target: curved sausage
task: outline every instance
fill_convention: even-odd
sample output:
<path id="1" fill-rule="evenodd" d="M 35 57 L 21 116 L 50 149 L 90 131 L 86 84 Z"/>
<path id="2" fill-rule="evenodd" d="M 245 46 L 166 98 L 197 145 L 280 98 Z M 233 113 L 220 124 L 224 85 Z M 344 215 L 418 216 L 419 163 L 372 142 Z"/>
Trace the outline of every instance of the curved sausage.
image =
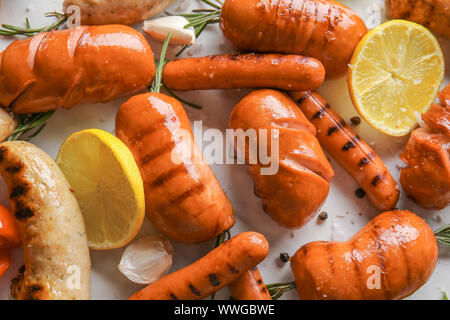
<path id="1" fill-rule="evenodd" d="M 115 24 L 132 25 L 147 19 L 159 13 L 175 1 L 173 0 L 65 0 L 63 4 L 64 12 L 67 12 L 68 7 L 75 5 L 80 8 L 81 17 L 81 25 L 98 25 Z"/>
<path id="2" fill-rule="evenodd" d="M 345 73 L 354 50 L 361 39 L 367 31 L 366 27 L 362 19 L 354 12 L 344 5 L 332 0 L 226 0 L 221 10 L 220 25 L 225 36 L 238 48 L 242 50 L 258 52 L 275 52 L 289 54 L 298 54 L 315 58 L 322 62 L 326 70 L 327 76 L 334 77 Z"/>
<path id="3" fill-rule="evenodd" d="M 110 101 L 120 96 L 134 93 L 148 87 L 151 83 L 155 75 L 155 68 L 153 52 L 142 34 L 129 27 L 118 25 L 83 27 L 65 30 L 41 33 L 31 38 L 12 42 L 0 55 L 0 106 L 11 107 L 15 113 L 34 113 L 57 109 L 61 107 L 68 108 L 81 103 L 94 103 Z"/>
<path id="4" fill-rule="evenodd" d="M 353 131 L 345 122 L 327 103 L 324 98 L 315 92 L 289 92 L 290 95 L 306 116 L 317 129 L 317 138 L 326 151 L 341 164 L 344 168 L 361 186 L 367 194 L 370 201 L 378 210 L 384 211 L 393 209 L 397 204 L 399 197 L 399 192 L 397 184 L 382 161 L 372 148 L 359 137 Z"/>
<path id="5" fill-rule="evenodd" d="M 415 22 L 421 24 L 435 32 L 450 39 L 450 1 L 448 0 L 385 0 L 385 4 L 388 16 L 393 19 L 403 19 Z"/>
<path id="6" fill-rule="evenodd" d="M 401 299 L 410 295 L 422 286 L 431 275 L 436 265 L 438 257 L 438 249 L 436 239 L 433 232 L 423 219 L 409 211 L 387 211 L 377 216 L 356 234 L 346 242 L 330 242 L 318 241 L 309 243 L 300 248 L 291 260 L 291 267 L 295 277 L 297 291 L 301 299 L 310 300 L 356 300 L 365 299 L 370 300 Z"/>
<path id="7" fill-rule="evenodd" d="M 168 275 L 144 288 L 130 297 L 129 300 L 199 300 L 205 298 L 236 280 L 248 270 L 254 267 L 267 256 L 269 249 L 268 243 L 264 236 L 255 232 L 245 232 L 235 236 L 210 252 L 205 256 L 190 265 Z"/>
<path id="8" fill-rule="evenodd" d="M 12 295 L 15 299 L 59 300 L 90 299 L 90 258 L 84 222 L 78 203 L 70 190 L 70 186 L 62 173 L 50 156 L 37 147 L 27 142 L 19 141 L 0 143 L 0 173 L 8 185 L 13 210 L 18 223 L 24 256 L 25 266 L 18 278 L 14 279 L 11 287 Z"/>
<path id="9" fill-rule="evenodd" d="M 188 58 L 171 61 L 166 64 L 163 70 L 163 82 L 166 87 L 175 90 L 194 90 L 240 88 L 277 88 L 283 90 L 309 90 L 314 89 L 321 85 L 325 76 L 325 71 L 321 63 L 315 59 L 296 55 L 264 54 L 226 54 L 196 58 Z"/>
<path id="10" fill-rule="evenodd" d="M 234 300 L 273 300 L 265 284 L 257 267 L 254 267 L 246 272 L 240 277 L 235 281 L 229 285 L 231 296 Z"/>
<path id="11" fill-rule="evenodd" d="M 327 197 L 329 189 L 329 185 L 334 173 L 315 136 L 316 130 L 291 99 L 281 92 L 273 90 L 259 90 L 251 93 L 242 99 L 235 107 L 230 116 L 229 127 L 235 130 L 242 129 L 245 133 L 249 129 L 253 129 L 258 133 L 262 128 L 267 131 L 268 152 L 272 149 L 271 140 L 278 141 L 279 147 L 279 152 L 274 159 L 279 166 L 278 171 L 274 174 L 263 175 L 261 169 L 268 166 L 262 164 L 259 158 L 257 163 L 249 163 L 249 139 L 246 139 L 246 165 L 255 185 L 255 194 L 263 200 L 263 209 L 281 226 L 294 229 L 299 228 L 313 218 Z M 276 154 L 276 146 L 272 147 Z"/>
<path id="12" fill-rule="evenodd" d="M 404 151 L 400 154 L 400 158 L 408 165 L 401 170 L 400 179 L 401 184 L 406 193 L 416 202 L 423 207 L 427 208 L 442 209 L 450 204 L 450 105 L 447 104 L 448 90 L 449 86 L 439 94 L 442 104 L 433 104 L 427 112 L 421 116 L 426 126 L 417 129 L 412 132 Z"/>
<path id="13" fill-rule="evenodd" d="M 188 243 L 202 242 L 214 238 L 223 231 L 230 229 L 235 221 L 232 206 L 211 169 L 203 157 L 194 140 L 189 120 L 182 106 L 177 100 L 162 94 L 154 93 L 148 93 L 132 97 L 121 106 L 116 117 L 116 134 L 131 150 L 140 169 L 143 180 L 146 204 L 146 215 L 160 232 L 177 241 Z"/>

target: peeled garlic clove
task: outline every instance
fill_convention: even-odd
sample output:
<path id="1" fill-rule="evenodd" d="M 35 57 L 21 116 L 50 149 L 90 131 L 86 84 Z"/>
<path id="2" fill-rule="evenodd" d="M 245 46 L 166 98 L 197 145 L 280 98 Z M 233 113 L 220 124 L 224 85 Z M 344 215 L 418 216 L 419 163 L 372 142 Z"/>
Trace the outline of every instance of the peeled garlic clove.
<path id="1" fill-rule="evenodd" d="M 128 279 L 136 283 L 143 284 L 149 284 L 163 277 L 168 272 L 172 265 L 173 259 L 173 248 L 168 239 L 161 235 L 151 235 L 137 240 L 131 243 L 124 251 L 120 262 L 118 268 Z"/>
<path id="2" fill-rule="evenodd" d="M 143 31 L 153 38 L 160 41 L 164 41 L 170 31 L 171 37 L 169 43 L 173 45 L 184 45 L 195 44 L 196 38 L 194 28 L 191 27 L 186 29 L 185 30 L 184 26 L 190 23 L 186 18 L 179 16 L 166 16 L 168 17 L 157 18 L 159 19 L 149 20 L 144 22 Z"/>

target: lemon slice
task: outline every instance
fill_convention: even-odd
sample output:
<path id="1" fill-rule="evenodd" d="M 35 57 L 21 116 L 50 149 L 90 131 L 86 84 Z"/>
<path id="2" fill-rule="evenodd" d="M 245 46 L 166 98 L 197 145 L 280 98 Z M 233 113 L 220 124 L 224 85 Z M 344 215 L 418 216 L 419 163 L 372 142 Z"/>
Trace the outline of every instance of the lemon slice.
<path id="1" fill-rule="evenodd" d="M 361 40 L 354 53 L 348 71 L 348 85 L 351 98 L 356 109 L 367 122 L 377 129 L 391 136 L 403 136 L 407 134 L 417 125 L 417 113 L 421 114 L 425 112 L 433 102 L 443 81 L 445 70 L 443 53 L 436 38 L 423 26 L 405 20 L 393 20 L 379 26 L 372 30 Z"/>
<path id="2" fill-rule="evenodd" d="M 100 250 L 118 248 L 127 244 L 135 237 L 142 225 L 145 213 L 143 182 L 137 165 L 131 152 L 123 142 L 108 132 L 96 129 L 90 129 L 74 133 L 65 140 L 59 151 L 56 162 L 68 180 L 78 201 L 85 220 L 88 240 L 90 248 Z"/>

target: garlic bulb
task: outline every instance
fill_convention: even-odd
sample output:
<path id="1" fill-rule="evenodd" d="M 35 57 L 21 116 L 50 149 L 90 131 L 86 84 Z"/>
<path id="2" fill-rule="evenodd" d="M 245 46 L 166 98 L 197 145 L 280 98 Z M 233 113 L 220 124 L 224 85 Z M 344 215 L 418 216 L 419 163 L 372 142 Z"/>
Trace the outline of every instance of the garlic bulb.
<path id="1" fill-rule="evenodd" d="M 195 44 L 196 38 L 194 28 L 191 27 L 186 29 L 185 30 L 184 26 L 190 23 L 186 18 L 179 16 L 168 16 L 161 18 L 150 20 L 144 22 L 143 31 L 153 38 L 160 41 L 164 41 L 166 38 L 169 32 L 171 33 L 170 44 L 175 45 L 184 45 Z"/>
<path id="2" fill-rule="evenodd" d="M 173 259 L 173 248 L 168 239 L 161 235 L 151 235 L 137 240 L 131 243 L 124 251 L 120 262 L 118 268 L 128 279 L 136 283 L 143 284 L 149 284 L 163 277 L 168 272 L 172 265 Z"/>

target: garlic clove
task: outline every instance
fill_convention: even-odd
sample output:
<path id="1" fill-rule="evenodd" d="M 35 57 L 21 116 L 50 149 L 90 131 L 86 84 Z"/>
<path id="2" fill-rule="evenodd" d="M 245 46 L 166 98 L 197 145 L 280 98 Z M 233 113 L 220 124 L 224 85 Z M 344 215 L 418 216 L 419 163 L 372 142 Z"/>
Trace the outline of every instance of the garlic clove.
<path id="1" fill-rule="evenodd" d="M 194 28 L 191 27 L 186 29 L 185 30 L 184 26 L 190 23 L 186 18 L 179 16 L 168 16 L 161 18 L 150 20 L 145 21 L 143 27 L 143 31 L 153 38 L 162 42 L 165 40 L 169 32 L 171 33 L 170 44 L 175 45 L 184 45 L 195 44 L 196 38 Z"/>
<path id="2" fill-rule="evenodd" d="M 171 268 L 173 261 L 173 248 L 168 239 L 161 235 L 153 235 L 141 238 L 131 243 L 124 251 L 120 262 L 118 268 L 127 278 L 133 282 L 141 284 L 149 284 L 163 277 Z"/>

